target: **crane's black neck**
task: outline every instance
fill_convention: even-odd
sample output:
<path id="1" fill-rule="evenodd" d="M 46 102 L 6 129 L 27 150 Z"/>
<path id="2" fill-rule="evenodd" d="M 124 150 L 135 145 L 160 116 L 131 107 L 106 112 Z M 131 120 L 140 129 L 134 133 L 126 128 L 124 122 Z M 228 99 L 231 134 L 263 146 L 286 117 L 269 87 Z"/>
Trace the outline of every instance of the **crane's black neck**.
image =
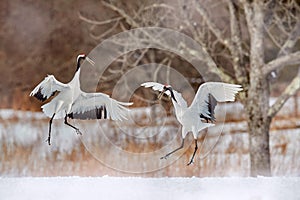
<path id="1" fill-rule="evenodd" d="M 82 57 L 79 57 L 77 61 L 77 67 L 76 72 L 80 69 L 81 65 L 81 61 L 82 61 L 86 58 Z"/>
<path id="2" fill-rule="evenodd" d="M 174 94 L 173 89 L 168 87 L 165 87 L 165 90 L 169 90 L 171 94 L 171 98 L 177 103 L 177 101 Z"/>

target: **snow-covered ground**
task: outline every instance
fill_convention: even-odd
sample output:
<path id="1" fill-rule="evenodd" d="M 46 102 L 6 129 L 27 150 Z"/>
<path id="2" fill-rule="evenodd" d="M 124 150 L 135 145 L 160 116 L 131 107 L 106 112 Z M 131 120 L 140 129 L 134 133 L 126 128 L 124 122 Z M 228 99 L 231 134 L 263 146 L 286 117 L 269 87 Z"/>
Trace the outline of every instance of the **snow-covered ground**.
<path id="1" fill-rule="evenodd" d="M 68 200 L 68 199 L 75 200 L 91 199 L 128 200 L 151 200 L 155 199 L 170 200 L 250 200 L 300 200 L 300 178 L 267 178 L 263 177 L 253 178 L 164 178 L 141 178 L 99 177 L 91 178 L 73 177 L 57 177 L 53 178 L 0 178 L 0 200 Z"/>

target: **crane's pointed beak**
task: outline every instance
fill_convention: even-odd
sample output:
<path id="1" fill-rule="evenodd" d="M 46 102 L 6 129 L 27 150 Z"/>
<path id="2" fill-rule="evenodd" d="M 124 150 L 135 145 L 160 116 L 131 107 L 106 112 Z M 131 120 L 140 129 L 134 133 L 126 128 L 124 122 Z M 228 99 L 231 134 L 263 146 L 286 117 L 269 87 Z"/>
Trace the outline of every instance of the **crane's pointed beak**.
<path id="1" fill-rule="evenodd" d="M 166 90 L 164 89 L 158 96 L 158 100 L 160 100 L 161 99 L 163 95 Z"/>
<path id="2" fill-rule="evenodd" d="M 93 66 L 95 66 L 95 62 L 88 57 L 86 57 L 86 60 Z"/>

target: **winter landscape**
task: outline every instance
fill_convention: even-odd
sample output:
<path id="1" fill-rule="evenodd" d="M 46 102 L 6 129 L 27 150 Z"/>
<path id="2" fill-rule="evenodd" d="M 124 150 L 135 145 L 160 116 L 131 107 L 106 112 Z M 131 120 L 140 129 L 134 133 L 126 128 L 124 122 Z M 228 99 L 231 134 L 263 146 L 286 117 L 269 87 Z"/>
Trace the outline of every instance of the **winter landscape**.
<path id="1" fill-rule="evenodd" d="M 285 115 L 294 116 L 295 99 L 291 99 L 278 115 L 278 118 L 272 126 L 271 137 L 272 173 L 275 177 L 265 177 L 249 178 L 249 172 L 250 164 L 248 152 L 248 139 L 246 133 L 246 125 L 244 121 L 238 121 L 239 116 L 229 110 L 238 110 L 243 113 L 240 103 L 219 105 L 218 111 L 226 106 L 228 123 L 222 124 L 222 133 L 218 141 L 220 127 L 215 127 L 207 132 L 210 134 L 192 166 L 186 166 L 192 150 L 192 143 L 182 152 L 176 155 L 176 161 L 160 160 L 163 151 L 145 156 L 134 157 L 129 154 L 122 154 L 114 146 L 131 151 L 149 153 L 153 150 L 153 143 L 163 144 L 167 141 L 176 141 L 178 124 L 166 125 L 164 131 L 159 131 L 158 127 L 141 126 L 142 131 L 135 131 L 135 141 L 128 142 L 132 135 L 119 134 L 117 139 L 109 126 L 109 122 L 75 121 L 84 133 L 81 137 L 60 121 L 54 122 L 52 146 L 48 146 L 45 140 L 47 135 L 48 125 L 47 118 L 41 113 L 7 110 L 1 110 L 1 144 L 2 152 L 1 161 L 0 196 L 6 199 L 79 199 L 83 198 L 126 199 L 151 199 L 155 198 L 172 199 L 185 199 L 189 198 L 206 199 L 263 199 L 298 199 L 300 194 L 299 161 L 299 146 L 300 139 L 299 118 L 284 118 Z M 132 119 L 147 119 L 152 109 L 135 109 L 133 113 Z M 104 131 L 114 144 L 103 140 Z M 159 134 L 154 137 L 148 137 L 158 130 Z M 180 141 L 173 143 L 173 147 L 179 144 Z M 101 152 L 95 150 L 95 143 Z M 124 126 L 131 127 L 128 121 Z M 98 133 L 99 125 L 103 131 Z M 215 145 L 211 153 L 207 152 Z M 204 158 L 200 159 L 204 154 L 208 155 Z M 45 175 L 50 177 L 40 177 Z M 142 141 L 143 145 L 139 145 Z"/>

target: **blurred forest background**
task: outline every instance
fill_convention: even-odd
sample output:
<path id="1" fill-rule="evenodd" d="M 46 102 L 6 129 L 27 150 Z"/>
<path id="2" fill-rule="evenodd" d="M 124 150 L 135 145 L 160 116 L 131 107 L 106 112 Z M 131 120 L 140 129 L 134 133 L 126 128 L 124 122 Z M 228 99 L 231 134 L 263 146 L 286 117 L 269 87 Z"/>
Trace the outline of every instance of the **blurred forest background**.
<path id="1" fill-rule="evenodd" d="M 39 113 L 41 104 L 34 98 L 29 98 L 30 91 L 48 74 L 53 74 L 60 82 L 68 82 L 72 77 L 75 70 L 76 56 L 80 53 L 88 53 L 103 40 L 119 32 L 133 28 L 151 26 L 172 28 L 192 36 L 191 25 L 182 18 L 187 8 L 183 2 L 175 0 L 158 2 L 153 0 L 141 1 L 111 1 L 111 5 L 105 1 L 93 0 L 82 1 L 76 0 L 35 1 L 31 0 L 0 0 L 0 109 L 1 132 L 0 137 L 0 176 L 39 176 L 72 175 L 95 176 L 108 174 L 121 176 L 129 174 L 114 169 L 127 169 L 132 172 L 137 167 L 138 175 L 151 176 L 223 176 L 236 175 L 245 176 L 249 175 L 249 145 L 245 115 L 242 104 L 238 102 L 221 109 L 227 110 L 224 127 L 220 141 L 217 131 L 211 130 L 207 143 L 212 143 L 203 148 L 206 153 L 214 143 L 218 143 L 213 151 L 204 159 L 196 161 L 195 166 L 185 167 L 194 146 L 185 147 L 186 153 L 177 161 L 171 159 L 166 166 L 159 158 L 160 154 L 148 160 L 139 160 L 115 161 L 122 158 L 103 141 L 96 128 L 102 125 L 114 144 L 129 152 L 143 152 L 154 151 L 168 143 L 179 140 L 178 124 L 172 115 L 171 103 L 165 98 L 162 105 L 167 108 L 169 119 L 163 136 L 151 137 L 145 141 L 135 140 L 134 134 L 128 136 L 117 133 L 113 122 L 75 121 L 77 125 L 87 133 L 80 140 L 73 131 L 65 128 L 63 122 L 58 120 L 54 124 L 53 145 L 49 147 L 45 142 L 49 120 Z M 285 105 L 272 122 L 270 141 L 272 163 L 271 167 L 273 175 L 300 175 L 300 151 L 298 147 L 300 143 L 300 99 L 298 91 Z M 100 77 L 98 90 L 111 95 L 111 89 L 126 70 L 133 68 L 136 64 L 159 63 L 172 67 L 188 78 L 195 91 L 203 80 L 195 70 L 191 70 L 190 63 L 172 53 L 151 49 L 145 50 L 141 49 L 127 54 L 112 64 L 105 77 Z M 135 123 L 139 121 L 139 128 L 131 121 L 120 125 L 129 129 L 134 127 L 136 132 L 143 131 L 145 135 L 150 134 L 161 124 L 147 123 L 148 115 L 138 113 L 138 107 L 146 107 L 150 104 L 133 98 L 135 110 Z M 281 94 L 286 86 L 298 72 L 298 65 L 278 72 L 277 77 L 271 80 L 271 95 L 273 99 Z M 228 23 L 224 17 L 227 8 L 217 1 L 202 1 L 203 6 L 214 10 L 214 19 L 217 24 L 226 27 Z M 229 74 L 234 72 L 229 61 L 224 57 L 214 53 L 214 61 L 226 67 Z M 203 43 L 210 50 L 220 49 L 220 54 L 224 53 L 220 44 L 208 44 L 214 37 L 205 33 L 202 39 L 207 39 L 207 44 Z M 267 43 L 268 51 L 266 55 L 267 59 L 272 58 L 279 48 L 269 39 Z M 147 99 L 155 100 L 157 94 L 147 90 L 140 89 L 135 93 Z M 136 20 L 138 27 L 128 18 L 122 16 L 117 8 L 121 8 Z M 84 144 L 92 141 L 101 151 L 86 149 Z M 115 162 L 110 166 L 100 163 L 97 159 Z M 168 5 L 178 8 L 178 10 L 169 10 Z M 91 151 L 95 151 L 99 157 L 90 155 Z M 204 141 L 207 135 L 202 135 L 199 141 Z M 299 40 L 294 48 L 300 49 Z M 166 8 L 169 12 L 158 9 L 160 7 Z M 114 167 L 119 165 L 129 165 L 126 167 Z M 159 111 L 155 117 L 161 118 Z M 139 162 L 141 166 L 133 166 Z M 159 169 L 150 173 L 151 169 Z M 188 96 L 189 102 L 192 96 Z M 174 13 L 177 17 L 175 21 Z"/>
<path id="2" fill-rule="evenodd" d="M 89 36 L 88 30 L 86 25 L 78 16 L 79 11 L 88 15 L 90 13 L 99 12 L 97 6 L 102 5 L 96 1 L 39 1 L 9 1 L 5 0 L 0 2 L 1 16 L 1 28 L 0 64 L 2 72 L 1 75 L 1 108 L 11 108 L 25 110 L 39 110 L 39 105 L 37 105 L 35 100 L 27 97 L 29 93 L 37 83 L 41 81 L 47 74 L 54 74 L 58 80 L 65 82 L 69 81 L 73 75 L 76 57 L 80 53 L 87 53 L 93 49 L 98 43 Z"/>

